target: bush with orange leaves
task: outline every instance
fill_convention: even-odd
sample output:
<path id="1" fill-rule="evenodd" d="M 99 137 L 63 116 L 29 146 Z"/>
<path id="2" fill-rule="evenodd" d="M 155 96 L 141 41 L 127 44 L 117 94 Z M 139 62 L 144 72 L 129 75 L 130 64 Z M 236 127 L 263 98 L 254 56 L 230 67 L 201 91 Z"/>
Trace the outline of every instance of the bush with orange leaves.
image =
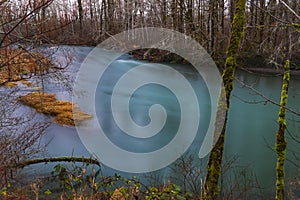
<path id="1" fill-rule="evenodd" d="M 18 49 L 14 49 L 8 47 L 0 49 L 0 85 L 4 85 L 7 84 L 12 86 L 16 85 L 14 83 L 18 81 L 25 79 L 23 78 L 28 78 L 34 75 L 41 75 L 49 72 L 51 68 L 52 64 L 50 59 L 41 53 L 39 52 L 31 52 L 24 49 L 16 48 Z"/>

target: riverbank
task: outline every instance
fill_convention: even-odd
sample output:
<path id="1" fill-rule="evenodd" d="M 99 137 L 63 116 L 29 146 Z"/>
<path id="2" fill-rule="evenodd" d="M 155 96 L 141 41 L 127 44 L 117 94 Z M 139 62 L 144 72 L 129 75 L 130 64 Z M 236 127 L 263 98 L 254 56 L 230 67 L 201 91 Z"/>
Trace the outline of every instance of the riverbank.
<path id="1" fill-rule="evenodd" d="M 238 68 L 240 69 L 247 72 L 255 74 L 266 75 L 270 75 L 277 76 L 282 75 L 284 74 L 284 70 L 283 69 L 267 68 L 254 68 L 248 67 L 250 68 Z M 293 76 L 295 76 L 299 78 L 300 80 L 300 70 L 290 70 L 290 74 Z"/>
<path id="2" fill-rule="evenodd" d="M 238 65 L 238 69 L 251 73 L 262 75 L 272 75 L 276 76 L 279 75 L 283 75 L 284 71 L 280 66 L 275 67 L 274 65 L 270 64 L 264 56 L 256 54 L 254 55 L 239 55 L 237 61 Z M 138 49 L 140 50 L 135 50 L 129 53 L 134 59 L 147 61 L 151 62 L 168 63 L 191 64 L 183 58 L 174 53 L 159 49 Z M 300 58 L 294 58 L 291 62 L 294 67 L 291 70 L 291 76 L 300 76 L 300 69 L 298 69 L 299 62 Z M 224 67 L 225 63 L 225 57 L 219 57 L 214 59 L 215 63 L 221 72 Z M 284 61 L 282 59 L 282 64 Z"/>

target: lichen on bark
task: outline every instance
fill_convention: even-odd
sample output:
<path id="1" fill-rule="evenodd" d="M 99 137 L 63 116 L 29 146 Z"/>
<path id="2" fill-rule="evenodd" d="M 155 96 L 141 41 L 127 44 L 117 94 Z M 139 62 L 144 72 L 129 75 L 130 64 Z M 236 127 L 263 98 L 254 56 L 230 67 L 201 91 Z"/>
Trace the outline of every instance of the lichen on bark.
<path id="1" fill-rule="evenodd" d="M 279 128 L 276 135 L 276 150 L 277 154 L 276 175 L 276 194 L 275 199 L 278 200 L 284 200 L 285 196 L 284 195 L 284 164 L 286 155 L 286 151 L 287 143 L 285 138 L 286 120 L 286 110 L 285 108 L 287 103 L 288 97 L 288 91 L 290 76 L 290 62 L 291 61 L 287 60 L 284 67 L 285 71 L 284 73 L 282 87 L 280 105 L 280 109 L 278 114 L 278 118 Z"/>

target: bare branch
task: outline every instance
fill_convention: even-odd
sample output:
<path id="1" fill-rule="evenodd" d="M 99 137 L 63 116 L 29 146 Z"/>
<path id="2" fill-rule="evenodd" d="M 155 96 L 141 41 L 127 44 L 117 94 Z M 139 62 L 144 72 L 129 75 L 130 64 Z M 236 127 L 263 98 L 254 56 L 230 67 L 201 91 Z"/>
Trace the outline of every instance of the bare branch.
<path id="1" fill-rule="evenodd" d="M 94 164 L 100 166 L 100 165 L 99 161 L 96 160 L 91 158 L 77 157 L 58 157 L 54 158 L 50 157 L 52 158 L 45 158 L 32 160 L 28 160 L 22 161 L 16 164 L 15 167 L 20 168 L 22 168 L 29 165 L 41 163 L 58 162 L 80 162 L 90 164 Z"/>
<path id="2" fill-rule="evenodd" d="M 300 19 L 300 17 L 289 5 L 282 0 L 279 1 L 287 8 L 299 19 Z"/>
<path id="3" fill-rule="evenodd" d="M 275 105 L 280 107 L 280 104 L 277 102 L 266 96 L 259 91 L 248 85 L 236 77 L 235 78 L 236 82 L 237 81 L 243 86 L 249 89 L 264 99 L 268 102 L 269 102 Z M 293 114 L 298 115 L 296 116 L 300 116 L 300 113 L 286 106 L 284 106 L 285 109 Z"/>

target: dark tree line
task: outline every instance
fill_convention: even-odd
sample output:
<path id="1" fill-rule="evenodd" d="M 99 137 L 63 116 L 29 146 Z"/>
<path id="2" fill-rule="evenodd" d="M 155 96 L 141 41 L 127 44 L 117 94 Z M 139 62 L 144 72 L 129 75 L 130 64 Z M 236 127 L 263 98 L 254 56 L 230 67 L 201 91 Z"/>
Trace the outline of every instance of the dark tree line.
<path id="1" fill-rule="evenodd" d="M 3 34 L 11 33 L 4 38 L 7 41 L 17 41 L 22 38 L 29 39 L 37 39 L 41 43 L 53 43 L 76 44 L 95 45 L 110 36 L 128 29 L 151 26 L 169 28 L 191 36 L 201 43 L 214 58 L 225 58 L 227 45 L 231 29 L 230 25 L 233 20 L 235 5 L 235 0 L 145 0 L 141 1 L 135 0 L 78 0 L 74 1 L 66 0 L 22 0 L 18 1 L 4 0 L 0 4 L 1 9 L 0 36 L 4 45 Z M 282 2 L 286 3 L 295 13 L 300 13 L 300 7 L 296 0 L 279 1 L 275 0 L 247 0 L 245 18 L 245 33 L 241 47 L 240 55 L 245 61 L 265 57 L 267 63 L 277 67 L 282 61 L 282 54 L 288 50 L 289 56 L 295 60 L 299 59 L 299 36 L 297 32 L 292 26 L 299 23 L 300 19 L 285 6 Z M 13 28 L 19 22 L 20 26 Z"/>

